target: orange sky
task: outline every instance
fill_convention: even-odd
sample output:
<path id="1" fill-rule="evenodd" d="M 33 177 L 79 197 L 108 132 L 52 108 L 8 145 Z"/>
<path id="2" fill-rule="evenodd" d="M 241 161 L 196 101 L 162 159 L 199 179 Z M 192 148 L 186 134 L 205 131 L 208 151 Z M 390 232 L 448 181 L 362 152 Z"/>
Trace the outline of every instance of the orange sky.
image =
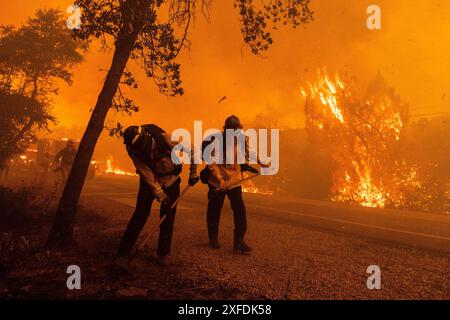
<path id="1" fill-rule="evenodd" d="M 263 58 L 253 56 L 243 44 L 239 28 L 238 15 L 232 0 L 215 0 L 212 8 L 210 25 L 199 15 L 191 32 L 192 48 L 180 57 L 185 93 L 184 97 L 168 98 L 158 93 L 153 83 L 138 72 L 140 88 L 132 94 L 142 111 L 130 118 L 110 113 L 109 120 L 112 124 L 116 119 L 127 124 L 157 123 L 169 130 L 179 127 L 191 128 L 194 120 L 203 120 L 208 127 L 220 127 L 224 118 L 234 112 L 247 123 L 252 123 L 255 118 L 267 120 L 267 125 L 283 128 L 303 127 L 303 103 L 300 89 L 308 80 L 312 80 L 318 67 L 327 66 L 330 71 L 346 71 L 364 84 L 380 70 L 405 101 L 409 102 L 413 115 L 450 110 L 450 0 L 422 0 L 418 1 L 402 0 L 311 0 L 316 19 L 305 27 L 296 29 L 282 28 L 274 34 L 274 45 Z M 54 111 L 64 126 L 84 126 L 89 116 L 89 111 L 95 103 L 104 75 L 99 69 L 106 69 L 110 65 L 111 54 L 99 54 L 94 51 L 86 57 L 86 61 L 76 69 L 73 87 L 62 88 Z M 0 23 L 20 24 L 39 7 L 56 7 L 65 8 L 72 3 L 66 0 L 16 0 L 2 4 Z M 366 27 L 366 7 L 374 2 L 382 8 L 382 31 L 369 31 Z M 220 104 L 216 104 L 223 95 L 228 98 Z"/>

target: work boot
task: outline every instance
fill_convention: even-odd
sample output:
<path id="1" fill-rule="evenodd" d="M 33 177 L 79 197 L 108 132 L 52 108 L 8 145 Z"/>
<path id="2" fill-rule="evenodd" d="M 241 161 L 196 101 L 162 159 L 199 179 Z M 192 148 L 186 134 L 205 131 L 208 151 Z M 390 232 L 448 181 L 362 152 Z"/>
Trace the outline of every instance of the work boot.
<path id="1" fill-rule="evenodd" d="M 241 254 L 250 254 L 250 253 L 252 250 L 252 248 L 247 245 L 244 240 L 235 240 L 233 248 L 234 253 Z"/>
<path id="2" fill-rule="evenodd" d="M 220 249 L 221 245 L 220 247 L 220 244 L 217 239 L 212 239 L 211 241 L 210 239 L 209 245 L 211 248 L 216 249 Z"/>

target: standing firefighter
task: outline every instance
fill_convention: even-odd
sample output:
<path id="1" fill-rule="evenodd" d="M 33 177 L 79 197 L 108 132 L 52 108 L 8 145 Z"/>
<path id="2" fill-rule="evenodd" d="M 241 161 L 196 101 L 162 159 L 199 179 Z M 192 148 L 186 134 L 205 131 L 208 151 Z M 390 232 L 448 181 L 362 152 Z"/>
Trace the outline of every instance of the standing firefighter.
<path id="1" fill-rule="evenodd" d="M 226 119 L 223 133 L 221 133 L 223 146 L 223 159 L 222 163 L 214 162 L 210 163 L 202 172 L 202 182 L 207 183 L 209 188 L 208 196 L 207 219 L 207 225 L 210 247 L 214 249 L 219 249 L 220 245 L 218 239 L 221 210 L 224 202 L 225 196 L 229 197 L 234 217 L 234 243 L 233 250 L 235 253 L 248 254 L 253 250 L 245 243 L 244 239 L 247 229 L 246 210 L 242 195 L 242 189 L 241 185 L 243 178 L 243 169 L 257 173 L 258 171 L 247 165 L 238 164 L 237 157 L 239 144 L 233 139 L 234 158 L 231 164 L 226 161 L 226 154 L 230 146 L 226 146 L 226 131 L 243 129 L 241 122 L 236 116 L 231 116 Z M 248 162 L 249 156 L 249 146 L 248 139 L 246 136 L 244 146 L 245 158 Z M 204 142 L 203 151 L 206 146 Z"/>
<path id="2" fill-rule="evenodd" d="M 0 181 L 5 180 L 5 181 L 8 179 L 9 175 L 9 170 L 11 161 L 7 159 L 6 159 L 0 162 Z"/>
<path id="3" fill-rule="evenodd" d="M 67 178 L 73 164 L 76 155 L 76 151 L 73 140 L 68 140 L 65 148 L 59 151 L 55 157 L 55 163 L 57 167 L 57 169 L 56 170 L 61 172 L 62 179 L 63 183 L 65 182 Z"/>
<path id="4" fill-rule="evenodd" d="M 135 166 L 140 178 L 140 184 L 135 211 L 121 240 L 117 253 L 116 263 L 121 266 L 125 266 L 140 233 L 146 223 L 150 213 L 152 204 L 155 199 L 161 203 L 160 212 L 160 217 L 165 219 L 161 222 L 157 253 L 158 263 L 162 265 L 166 264 L 167 257 L 170 251 L 173 230 L 176 211 L 176 205 L 172 209 L 172 205 L 180 195 L 180 174 L 182 169 L 181 165 L 173 162 L 171 156 L 173 145 L 165 131 L 153 124 L 139 126 L 132 126 L 126 129 L 123 136 L 127 151 Z M 192 163 L 189 184 L 193 185 L 199 180 L 196 170 L 196 166 Z"/>

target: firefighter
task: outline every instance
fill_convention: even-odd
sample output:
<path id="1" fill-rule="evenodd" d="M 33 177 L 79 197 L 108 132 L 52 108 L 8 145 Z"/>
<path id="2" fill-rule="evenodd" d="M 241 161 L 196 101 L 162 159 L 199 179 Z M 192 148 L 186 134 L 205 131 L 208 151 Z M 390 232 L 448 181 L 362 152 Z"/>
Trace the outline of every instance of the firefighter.
<path id="1" fill-rule="evenodd" d="M 135 166 L 140 179 L 136 208 L 119 245 L 115 261 L 118 266 L 126 268 L 128 259 L 140 233 L 148 219 L 153 201 L 157 200 L 160 204 L 160 218 L 167 216 L 161 224 L 157 252 L 157 263 L 163 266 L 167 264 L 167 257 L 170 252 L 172 236 L 176 212 L 176 206 L 171 210 L 172 205 L 180 195 L 180 182 L 181 164 L 175 164 L 172 160 L 171 155 L 174 145 L 164 130 L 153 124 L 139 126 L 131 126 L 125 130 L 123 136 L 126 149 Z M 196 165 L 192 162 L 190 169 L 189 185 L 194 186 L 199 180 Z"/>
<path id="2" fill-rule="evenodd" d="M 59 151 L 55 157 L 55 163 L 57 167 L 56 171 L 60 171 L 61 173 L 63 183 L 67 178 L 73 164 L 76 155 L 76 151 L 74 142 L 72 140 L 68 140 L 66 144 L 66 147 Z"/>
<path id="3" fill-rule="evenodd" d="M 8 180 L 9 174 L 10 165 L 11 161 L 9 160 L 5 160 L 0 163 L 0 181 L 4 181 Z"/>
<path id="4" fill-rule="evenodd" d="M 202 172 L 202 182 L 208 184 L 207 229 L 208 229 L 209 244 L 212 249 L 220 249 L 220 244 L 218 240 L 220 215 L 226 195 L 230 201 L 233 213 L 234 221 L 234 242 L 233 249 L 234 253 L 245 254 L 249 254 L 252 250 L 250 246 L 245 242 L 244 237 L 247 231 L 246 208 L 243 200 L 241 182 L 243 179 L 243 167 L 252 168 L 237 163 L 236 159 L 238 146 L 235 140 L 233 147 L 235 158 L 233 163 L 229 164 L 225 161 L 227 148 L 225 131 L 228 129 L 236 130 L 243 129 L 243 125 L 237 117 L 233 115 L 226 119 L 224 127 L 223 137 L 224 151 L 222 155 L 224 158 L 223 164 L 214 162 L 209 164 Z M 249 156 L 249 152 L 248 138 L 245 136 L 245 157 L 248 162 Z"/>

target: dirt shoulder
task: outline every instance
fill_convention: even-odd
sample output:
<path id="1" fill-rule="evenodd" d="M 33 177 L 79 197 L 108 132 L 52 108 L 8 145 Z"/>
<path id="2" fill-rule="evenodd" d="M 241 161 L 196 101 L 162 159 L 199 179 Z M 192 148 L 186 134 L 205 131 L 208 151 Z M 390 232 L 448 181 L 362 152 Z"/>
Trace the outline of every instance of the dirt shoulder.
<path id="1" fill-rule="evenodd" d="M 45 212 L 28 227 L 15 228 L 14 239 L 25 238 L 29 245 L 16 249 L 13 260 L 3 264 L 0 273 L 0 298 L 137 299 L 450 299 L 449 257 L 443 254 L 354 236 L 339 232 L 291 225 L 285 222 L 249 214 L 249 227 L 248 240 L 255 250 L 251 256 L 237 256 L 232 253 L 232 217 L 228 207 L 224 208 L 221 224 L 221 250 L 208 249 L 203 206 L 180 205 L 177 215 L 170 266 L 162 267 L 155 264 L 154 255 L 157 239 L 155 234 L 142 254 L 135 259 L 128 275 L 119 275 L 111 266 L 112 259 L 122 233 L 134 208 L 106 198 L 85 196 L 80 207 L 76 230 L 77 246 L 63 252 L 52 252 L 42 249 L 51 224 L 52 215 Z M 378 264 L 383 270 L 382 291 L 369 291 L 366 286 L 366 268 L 372 264 Z M 82 290 L 71 291 L 66 289 L 67 267 L 73 264 L 80 266 L 82 273 Z M 155 206 L 146 230 L 150 230 L 157 222 L 157 209 Z"/>

